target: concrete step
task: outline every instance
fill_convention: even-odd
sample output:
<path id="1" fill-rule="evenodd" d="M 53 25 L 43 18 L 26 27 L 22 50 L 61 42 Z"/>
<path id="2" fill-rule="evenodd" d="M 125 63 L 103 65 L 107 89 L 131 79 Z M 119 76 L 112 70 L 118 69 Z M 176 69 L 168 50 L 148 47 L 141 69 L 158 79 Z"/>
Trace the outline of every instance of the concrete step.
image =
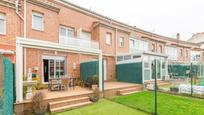
<path id="1" fill-rule="evenodd" d="M 52 113 L 61 112 L 68 110 L 69 110 L 77 108 L 91 104 L 93 103 L 90 101 L 86 101 L 88 102 L 78 103 L 69 105 L 55 108 L 50 109 L 51 114 Z"/>
<path id="2" fill-rule="evenodd" d="M 74 104 L 86 102 L 87 102 L 91 99 L 88 97 L 81 97 L 79 98 L 69 99 L 60 101 L 50 102 L 49 105 L 50 109 L 56 108 L 69 105 Z"/>
<path id="3" fill-rule="evenodd" d="M 143 87 L 141 86 L 136 86 L 134 87 L 126 88 L 119 90 L 118 89 L 118 94 L 121 95 L 125 95 L 137 92 L 142 91 Z"/>

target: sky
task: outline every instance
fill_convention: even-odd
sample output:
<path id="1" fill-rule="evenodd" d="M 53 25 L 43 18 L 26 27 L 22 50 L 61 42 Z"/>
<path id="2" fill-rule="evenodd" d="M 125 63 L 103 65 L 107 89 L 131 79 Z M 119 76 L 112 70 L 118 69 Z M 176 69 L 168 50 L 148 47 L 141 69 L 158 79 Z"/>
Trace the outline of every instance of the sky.
<path id="1" fill-rule="evenodd" d="M 83 7 L 93 11 L 109 17 L 116 20 L 123 22 L 132 26 L 135 26 L 141 29 L 152 32 L 169 37 L 175 38 L 176 37 L 176 33 L 180 33 L 181 39 L 183 40 L 187 40 L 194 34 L 200 32 L 204 32 L 204 0 L 66 0 L 68 1 L 75 4 Z"/>

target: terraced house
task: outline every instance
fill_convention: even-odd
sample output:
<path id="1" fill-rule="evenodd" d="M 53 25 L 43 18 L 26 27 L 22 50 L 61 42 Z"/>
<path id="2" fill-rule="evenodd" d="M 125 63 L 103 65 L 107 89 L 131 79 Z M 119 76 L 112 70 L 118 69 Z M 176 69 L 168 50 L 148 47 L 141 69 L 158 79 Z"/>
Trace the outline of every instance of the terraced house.
<path id="1" fill-rule="evenodd" d="M 180 40 L 180 36 L 178 33 L 176 38 L 171 38 L 149 32 L 126 24 L 83 8 L 63 0 L 0 0 L 0 53 L 11 59 L 16 64 L 16 105 L 16 113 L 25 110 L 26 106 L 23 97 L 23 80 L 30 72 L 34 78 L 43 84 L 48 84 L 50 79 L 66 76 L 72 76 L 78 78 L 91 75 L 88 73 L 99 74 L 99 87 L 101 91 L 107 88 L 105 83 L 113 81 L 129 82 L 134 83 L 141 84 L 152 79 L 154 79 L 151 74 L 152 65 L 154 58 L 158 59 L 158 63 L 160 74 L 157 78 L 161 80 L 169 79 L 168 70 L 168 65 L 176 63 L 190 63 L 192 52 L 199 53 L 199 59 L 203 61 L 203 51 L 198 44 Z M 132 74 L 128 75 L 126 69 L 132 69 L 138 72 L 137 76 Z M 135 66 L 140 68 L 136 70 L 134 65 L 127 65 L 133 62 L 140 64 Z M 96 63 L 97 66 L 84 66 L 83 64 L 91 65 L 91 63 Z M 91 72 L 87 73 L 87 71 L 95 71 Z"/>

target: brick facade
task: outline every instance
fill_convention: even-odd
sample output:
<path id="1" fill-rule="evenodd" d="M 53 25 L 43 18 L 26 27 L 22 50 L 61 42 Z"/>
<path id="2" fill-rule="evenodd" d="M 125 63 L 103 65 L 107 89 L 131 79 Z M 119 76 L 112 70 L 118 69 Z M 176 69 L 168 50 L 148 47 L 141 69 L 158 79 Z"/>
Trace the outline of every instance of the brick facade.
<path id="1" fill-rule="evenodd" d="M 115 76 L 115 55 L 123 53 L 129 53 L 129 38 L 137 38 L 146 40 L 149 44 L 149 51 L 153 51 L 152 50 L 154 46 L 155 48 L 153 52 L 165 54 L 165 48 L 166 44 L 170 44 L 170 45 L 178 48 L 178 57 L 177 61 L 186 62 L 190 62 L 190 50 L 200 47 L 194 44 L 182 41 L 151 33 L 122 23 L 108 18 L 87 10 L 71 4 L 58 2 L 51 0 L 47 0 L 50 2 L 44 2 L 41 0 L 30 0 L 27 4 L 27 19 L 27 38 L 52 42 L 59 43 L 59 27 L 62 26 L 70 27 L 74 29 L 74 38 L 78 37 L 79 31 L 80 30 L 92 33 L 91 34 L 91 40 L 99 42 L 99 47 L 102 51 L 103 55 L 103 59 L 107 60 L 107 73 L 108 77 L 107 80 L 114 80 Z M 32 68 L 38 66 L 39 68 L 38 75 L 42 76 L 42 55 L 51 55 L 66 56 L 68 66 L 67 70 L 70 74 L 74 74 L 79 77 L 79 62 L 85 61 L 93 59 L 97 59 L 97 57 L 88 55 L 81 54 L 67 53 L 51 51 L 32 49 L 27 49 L 26 58 L 26 68 Z M 23 37 L 23 22 L 15 12 L 15 7 L 7 7 L 4 5 L 0 5 L 0 13 L 4 13 L 6 16 L 6 35 L 0 35 L 0 49 L 6 49 L 15 50 L 15 38 L 18 36 Z M 42 14 L 44 18 L 44 30 L 40 31 L 32 29 L 32 13 L 35 12 Z M 111 44 L 106 44 L 105 37 L 106 33 L 111 33 Z M 120 36 L 124 38 L 124 46 L 122 47 L 119 46 L 119 40 Z M 73 71 L 72 67 L 73 63 L 76 63 L 77 69 Z M 21 6 L 20 11 L 23 15 L 23 3 L 21 0 Z M 15 56 L 5 55 L 12 59 L 15 63 Z M 188 55 L 186 55 L 186 51 L 189 51 Z M 182 53 L 180 53 L 180 49 L 182 49 Z M 6 47 L 6 45 L 10 47 Z"/>

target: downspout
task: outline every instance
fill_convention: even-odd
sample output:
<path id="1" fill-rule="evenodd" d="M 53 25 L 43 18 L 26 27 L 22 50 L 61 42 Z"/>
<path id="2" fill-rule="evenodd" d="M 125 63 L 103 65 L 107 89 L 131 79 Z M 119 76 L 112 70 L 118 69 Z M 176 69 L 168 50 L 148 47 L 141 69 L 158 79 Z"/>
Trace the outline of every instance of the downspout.
<path id="1" fill-rule="evenodd" d="M 16 0 L 15 3 L 16 10 L 16 14 L 20 17 L 21 20 L 23 20 L 23 29 L 24 27 L 23 33 L 23 37 L 26 38 L 26 32 L 27 34 L 26 29 L 26 15 L 27 17 L 26 12 L 27 7 L 26 0 L 24 0 L 24 16 L 21 15 L 19 11 L 19 0 Z M 26 48 L 24 48 L 24 77 L 26 77 Z"/>

